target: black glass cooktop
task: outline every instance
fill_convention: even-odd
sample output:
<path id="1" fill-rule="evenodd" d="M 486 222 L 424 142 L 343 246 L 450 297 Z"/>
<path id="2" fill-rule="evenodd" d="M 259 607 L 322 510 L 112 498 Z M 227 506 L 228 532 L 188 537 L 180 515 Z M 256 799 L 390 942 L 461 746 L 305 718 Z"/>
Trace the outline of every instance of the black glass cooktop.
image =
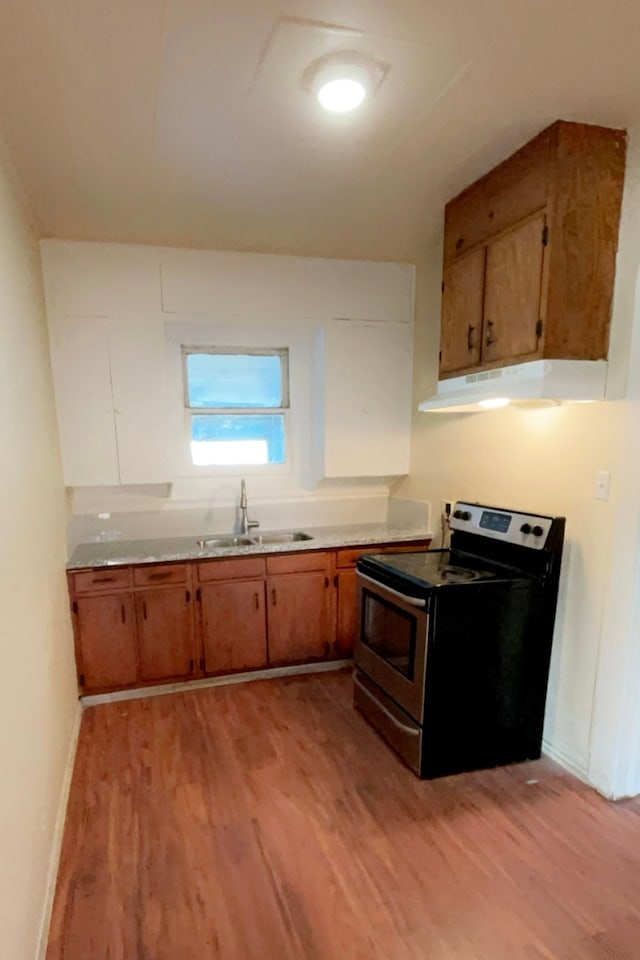
<path id="1" fill-rule="evenodd" d="M 429 551 L 366 555 L 358 562 L 358 567 L 364 573 L 375 578 L 377 573 L 387 574 L 413 583 L 422 587 L 440 587 L 448 585 L 477 582 L 482 580 L 508 578 L 519 575 L 517 571 L 511 571 L 507 569 L 488 569 L 479 561 L 466 555 L 453 554 L 448 550 L 429 550 Z"/>

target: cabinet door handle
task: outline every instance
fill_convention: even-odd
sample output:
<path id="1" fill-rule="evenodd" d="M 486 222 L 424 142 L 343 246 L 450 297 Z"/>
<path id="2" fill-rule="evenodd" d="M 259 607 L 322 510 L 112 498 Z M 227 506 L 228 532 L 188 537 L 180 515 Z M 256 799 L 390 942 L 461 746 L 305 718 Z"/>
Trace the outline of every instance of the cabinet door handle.
<path id="1" fill-rule="evenodd" d="M 328 577 L 325 577 L 325 589 L 328 589 L 330 584 L 330 581 Z"/>
<path id="2" fill-rule="evenodd" d="M 475 326 L 470 324 L 469 324 L 468 328 L 467 337 L 467 347 L 469 351 L 473 350 L 475 346 L 473 339 L 473 335 L 475 331 Z"/>
<path id="3" fill-rule="evenodd" d="M 190 602 L 191 596 L 190 592 L 188 589 L 186 592 L 186 602 Z"/>
<path id="4" fill-rule="evenodd" d="M 193 673 L 194 669 L 194 660 L 192 659 L 190 659 L 189 664 L 189 673 Z"/>
<path id="5" fill-rule="evenodd" d="M 121 618 L 123 625 L 126 621 L 126 613 L 124 604 L 121 604 Z"/>
<path id="6" fill-rule="evenodd" d="M 147 608 L 146 603 L 147 602 L 143 601 L 143 617 L 146 621 L 147 619 Z"/>
<path id="7" fill-rule="evenodd" d="M 255 592 L 254 595 L 255 609 L 258 610 L 260 609 L 259 595 L 258 592 Z"/>
<path id="8" fill-rule="evenodd" d="M 494 344 L 497 339 L 493 333 L 493 325 L 494 327 L 493 321 L 488 320 L 487 323 L 488 328 L 486 338 L 486 346 L 490 346 Z"/>
<path id="9" fill-rule="evenodd" d="M 277 604 L 276 589 L 272 587 L 272 605 L 274 606 Z"/>

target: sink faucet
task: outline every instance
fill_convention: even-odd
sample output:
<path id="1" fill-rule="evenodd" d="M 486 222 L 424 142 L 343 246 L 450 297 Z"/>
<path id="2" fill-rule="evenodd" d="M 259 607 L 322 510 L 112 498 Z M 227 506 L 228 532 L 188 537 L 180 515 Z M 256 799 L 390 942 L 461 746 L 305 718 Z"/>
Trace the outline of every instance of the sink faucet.
<path id="1" fill-rule="evenodd" d="M 241 519 L 241 533 L 246 536 L 250 529 L 259 527 L 259 522 L 255 520 L 249 520 L 247 512 L 247 501 L 246 484 L 244 478 L 241 481 L 240 505 Z"/>

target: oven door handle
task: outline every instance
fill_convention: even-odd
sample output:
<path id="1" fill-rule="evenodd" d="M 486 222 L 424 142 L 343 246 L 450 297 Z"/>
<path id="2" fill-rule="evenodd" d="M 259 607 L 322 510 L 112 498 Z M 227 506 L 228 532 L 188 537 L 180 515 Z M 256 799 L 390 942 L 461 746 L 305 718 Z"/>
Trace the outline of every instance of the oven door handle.
<path id="1" fill-rule="evenodd" d="M 412 606 L 422 608 L 426 607 L 427 600 L 408 596 L 401 592 L 387 586 L 383 583 L 359 571 L 357 571 L 358 576 L 379 588 L 383 589 L 404 602 Z"/>
<path id="2" fill-rule="evenodd" d="M 378 700 L 359 680 L 356 673 L 354 675 L 354 683 L 375 705 L 383 713 L 391 720 L 393 724 L 404 732 L 413 736 L 420 736 L 420 731 L 401 722 L 389 711 L 387 707 Z"/>

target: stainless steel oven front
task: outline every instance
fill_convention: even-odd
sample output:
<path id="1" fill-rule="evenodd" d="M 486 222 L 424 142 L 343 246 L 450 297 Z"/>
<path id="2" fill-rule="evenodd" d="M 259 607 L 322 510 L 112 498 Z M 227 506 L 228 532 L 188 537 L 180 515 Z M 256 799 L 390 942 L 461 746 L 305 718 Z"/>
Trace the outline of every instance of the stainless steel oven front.
<path id="1" fill-rule="evenodd" d="M 421 725 L 423 716 L 429 623 L 429 598 L 424 596 L 412 596 L 389 587 L 358 571 L 357 589 L 358 630 L 354 657 L 355 665 L 414 720 Z M 376 688 L 367 688 L 370 695 Z"/>

